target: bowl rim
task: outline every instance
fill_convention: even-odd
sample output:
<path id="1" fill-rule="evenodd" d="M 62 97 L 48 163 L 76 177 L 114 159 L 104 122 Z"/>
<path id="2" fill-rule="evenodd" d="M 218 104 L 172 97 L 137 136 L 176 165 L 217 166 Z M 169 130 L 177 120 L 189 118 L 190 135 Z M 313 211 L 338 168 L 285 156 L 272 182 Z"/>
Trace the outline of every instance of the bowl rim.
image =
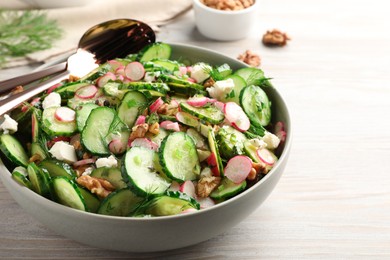
<path id="1" fill-rule="evenodd" d="M 230 198 L 227 200 L 207 208 L 186 214 L 180 214 L 168 216 L 150 217 L 138 218 L 140 217 L 127 217 L 103 215 L 79 210 L 68 207 L 46 198 L 25 187 L 21 186 L 11 178 L 11 173 L 5 166 L 2 160 L 0 158 L 0 179 L 9 177 L 11 181 L 10 182 L 14 189 L 18 190 L 17 192 L 24 193 L 25 196 L 31 197 L 39 202 L 47 204 L 48 207 L 53 207 L 66 214 L 81 214 L 78 216 L 91 217 L 102 220 L 108 220 L 122 222 L 134 221 L 141 222 L 148 222 L 152 221 L 156 222 L 166 220 L 172 220 L 178 218 L 183 218 L 190 217 L 194 215 L 203 214 L 206 212 L 213 211 L 226 206 L 234 201 L 238 200 L 253 190 L 258 188 L 270 179 L 272 175 L 276 173 L 278 168 L 281 167 L 283 161 L 287 159 L 292 141 L 292 131 L 290 113 L 287 104 L 277 89 L 272 86 L 274 90 L 281 102 L 286 108 L 286 121 L 289 121 L 287 132 L 288 133 L 283 151 L 276 164 L 262 179 L 246 190 L 235 196 Z M 209 49 L 188 44 L 175 43 L 165 42 L 175 48 L 190 48 L 199 50 L 205 52 L 212 53 L 212 55 L 221 56 L 227 60 L 227 62 L 232 61 L 238 63 L 244 67 L 250 67 L 247 64 L 219 52 Z M 3 176 L 3 169 L 5 174 L 8 173 L 8 176 Z M 42 68 L 46 66 L 43 64 Z M 60 63 L 62 60 L 58 60 Z"/>
<path id="2" fill-rule="evenodd" d="M 241 10 L 221 10 L 210 7 L 205 4 L 200 1 L 202 0 L 193 0 L 193 4 L 200 8 L 201 9 L 206 10 L 204 11 L 209 12 L 217 14 L 234 15 L 245 14 L 249 12 L 254 11 L 258 8 L 259 0 L 254 0 L 254 2 L 251 6 Z"/>

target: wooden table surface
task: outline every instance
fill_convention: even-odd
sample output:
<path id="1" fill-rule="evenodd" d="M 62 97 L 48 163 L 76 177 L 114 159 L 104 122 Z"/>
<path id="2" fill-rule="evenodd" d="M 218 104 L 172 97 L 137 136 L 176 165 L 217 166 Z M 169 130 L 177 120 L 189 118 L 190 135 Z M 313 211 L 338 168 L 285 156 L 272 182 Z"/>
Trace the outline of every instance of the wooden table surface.
<path id="1" fill-rule="evenodd" d="M 162 28 L 158 40 L 193 44 L 216 50 L 233 57 L 248 49 L 260 54 L 262 58 L 262 68 L 280 91 L 287 102 L 291 112 L 294 136 L 290 159 L 284 174 L 276 188 L 266 202 L 243 222 L 219 236 L 203 243 L 191 247 L 162 253 L 136 254 L 108 251 L 89 247 L 57 235 L 28 215 L 16 203 L 0 183 L 0 259 L 20 258 L 55 259 L 61 258 L 84 259 L 117 259 L 121 258 L 138 259 L 154 258 L 179 259 L 228 259 L 390 259 L 390 29 L 390 16 L 385 1 L 377 0 L 316 0 L 261 0 L 261 8 L 256 25 L 249 38 L 236 42 L 216 42 L 203 38 L 194 27 L 193 12 L 188 13 Z M 285 48 L 265 48 L 260 42 L 261 35 L 268 29 L 278 28 L 288 33 L 292 39 Z M 12 74 L 22 73 L 26 68 L 0 71 L 2 79 Z"/>

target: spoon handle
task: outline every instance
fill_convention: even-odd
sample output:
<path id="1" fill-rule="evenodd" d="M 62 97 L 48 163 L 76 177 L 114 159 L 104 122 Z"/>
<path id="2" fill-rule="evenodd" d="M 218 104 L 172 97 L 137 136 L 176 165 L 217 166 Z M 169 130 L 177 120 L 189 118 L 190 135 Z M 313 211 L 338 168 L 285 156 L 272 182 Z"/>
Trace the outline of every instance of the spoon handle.
<path id="1" fill-rule="evenodd" d="M 65 71 L 55 76 L 49 80 L 37 85 L 27 89 L 22 92 L 12 95 L 0 101 L 0 116 L 1 116 L 19 105 L 23 102 L 46 90 L 51 87 L 54 83 L 56 83 L 68 78 L 70 74 L 68 70 Z"/>
<path id="2" fill-rule="evenodd" d="M 6 80 L 0 82 L 0 94 L 3 94 L 10 91 L 16 87 L 19 86 L 23 86 L 30 83 L 35 81 L 55 74 L 61 72 L 65 71 L 67 67 L 67 62 L 63 62 L 52 66 L 46 69 L 41 70 L 20 76 L 16 77 Z"/>

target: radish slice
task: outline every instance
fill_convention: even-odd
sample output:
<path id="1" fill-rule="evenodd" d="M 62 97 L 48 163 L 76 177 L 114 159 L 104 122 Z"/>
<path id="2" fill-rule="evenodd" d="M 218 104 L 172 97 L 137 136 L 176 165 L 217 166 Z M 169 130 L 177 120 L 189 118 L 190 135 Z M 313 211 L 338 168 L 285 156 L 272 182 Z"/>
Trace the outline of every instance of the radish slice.
<path id="1" fill-rule="evenodd" d="M 219 109 L 219 110 L 223 112 L 225 108 L 225 104 L 222 102 L 218 101 L 217 100 L 214 104 L 215 107 Z"/>
<path id="2" fill-rule="evenodd" d="M 75 119 L 76 114 L 75 111 L 67 107 L 61 107 L 57 108 L 54 115 L 57 120 L 63 122 L 73 122 Z"/>
<path id="3" fill-rule="evenodd" d="M 252 168 L 252 161 L 246 156 L 239 155 L 230 159 L 227 164 L 224 170 L 224 172 L 225 176 L 235 183 L 237 183 L 237 184 L 242 182 L 246 179 L 250 172 Z"/>
<path id="4" fill-rule="evenodd" d="M 196 83 L 196 80 L 192 78 L 188 77 L 190 78 L 187 78 L 187 81 L 192 83 Z"/>
<path id="5" fill-rule="evenodd" d="M 187 69 L 187 73 L 191 73 L 192 71 L 192 67 L 191 66 L 187 66 L 186 69 Z"/>
<path id="6" fill-rule="evenodd" d="M 169 188 L 170 191 L 180 191 L 180 184 L 178 182 L 174 181 L 173 180 Z"/>
<path id="7" fill-rule="evenodd" d="M 87 85 L 89 86 L 85 86 L 78 89 L 75 94 L 76 96 L 82 99 L 89 99 L 94 97 L 98 91 L 98 89 L 93 85 Z"/>
<path id="8" fill-rule="evenodd" d="M 73 164 L 74 167 L 77 167 L 86 165 L 95 163 L 95 159 L 91 158 L 86 159 L 80 160 L 74 163 Z"/>
<path id="9" fill-rule="evenodd" d="M 227 102 L 225 106 L 224 113 L 227 120 L 231 123 L 233 127 L 242 132 L 248 130 L 250 126 L 250 122 L 249 119 L 241 107 L 234 102 Z"/>
<path id="10" fill-rule="evenodd" d="M 146 117 L 142 115 L 140 115 L 137 119 L 135 123 L 135 125 L 137 125 L 144 124 L 146 121 Z"/>
<path id="11" fill-rule="evenodd" d="M 137 81 L 143 78 L 145 73 L 145 70 L 143 65 L 139 62 L 130 62 L 125 68 L 125 76 L 134 81 Z"/>
<path id="12" fill-rule="evenodd" d="M 160 123 L 160 126 L 165 129 L 168 130 L 172 130 L 176 132 L 179 132 L 180 131 L 180 127 L 178 123 L 177 122 L 173 122 L 168 120 L 166 121 L 164 121 Z"/>
<path id="13" fill-rule="evenodd" d="M 52 86 L 47 90 L 47 94 L 49 94 L 59 87 L 63 85 L 62 83 L 58 83 L 56 84 L 55 84 Z"/>
<path id="14" fill-rule="evenodd" d="M 127 144 L 122 142 L 120 139 L 113 139 L 109 144 L 109 150 L 114 154 L 119 154 L 123 153 L 126 149 Z"/>
<path id="15" fill-rule="evenodd" d="M 160 96 L 159 98 L 154 101 L 150 106 L 149 109 L 151 113 L 153 113 L 157 111 L 161 106 L 162 104 L 163 106 L 164 102 Z"/>
<path id="16" fill-rule="evenodd" d="M 284 130 L 277 132 L 276 135 L 280 140 L 280 144 L 281 143 L 285 142 L 287 134 Z"/>
<path id="17" fill-rule="evenodd" d="M 284 131 L 285 130 L 284 123 L 280 121 L 279 121 L 275 124 L 274 131 L 276 133 L 277 133 L 281 131 Z"/>
<path id="18" fill-rule="evenodd" d="M 275 162 L 275 160 L 272 154 L 268 149 L 264 148 L 257 150 L 257 154 L 261 161 L 268 165 L 272 166 Z"/>
<path id="19" fill-rule="evenodd" d="M 187 67 L 181 66 L 179 67 L 179 71 L 182 76 L 187 74 Z"/>
<path id="20" fill-rule="evenodd" d="M 125 77 L 122 75 L 116 75 L 117 79 L 117 80 L 124 81 Z"/>
<path id="21" fill-rule="evenodd" d="M 122 63 L 116 60 L 110 60 L 106 62 L 112 67 L 110 68 L 114 71 L 120 67 L 124 67 Z"/>
<path id="22" fill-rule="evenodd" d="M 119 67 L 115 70 L 115 74 L 119 76 L 120 75 L 125 76 L 125 66 L 121 66 Z"/>
<path id="23" fill-rule="evenodd" d="M 137 138 L 132 141 L 130 146 L 132 147 L 137 146 L 144 147 L 152 150 L 157 151 L 159 147 L 157 144 L 150 140 L 146 138 Z"/>
<path id="24" fill-rule="evenodd" d="M 209 157 L 208 157 L 206 161 L 210 168 L 214 176 L 220 177 L 220 173 L 218 167 L 217 159 L 215 154 L 213 153 L 211 153 Z"/>
<path id="25" fill-rule="evenodd" d="M 217 101 L 215 99 L 211 99 L 207 97 L 191 97 L 193 98 L 189 98 L 186 102 L 190 105 L 196 107 L 202 107 L 209 103 L 213 103 Z"/>
<path id="26" fill-rule="evenodd" d="M 199 119 L 196 117 L 191 115 L 191 114 L 184 112 L 177 112 L 176 115 L 176 119 L 180 122 L 184 124 L 189 126 L 196 127 L 199 125 Z"/>
<path id="27" fill-rule="evenodd" d="M 115 74 L 111 72 L 107 72 L 106 74 L 98 78 L 96 82 L 97 86 L 101 88 L 105 86 L 103 85 L 106 85 L 109 80 L 110 82 L 110 80 L 114 81 L 116 80 L 116 76 Z"/>
<path id="28" fill-rule="evenodd" d="M 176 99 L 172 99 L 170 103 L 171 106 L 174 107 L 179 107 L 180 104 L 179 103 Z"/>
<path id="29" fill-rule="evenodd" d="M 196 199 L 199 204 L 200 204 L 200 208 L 203 209 L 211 207 L 215 205 L 214 199 L 213 201 L 210 197 L 202 198 L 199 197 Z"/>
<path id="30" fill-rule="evenodd" d="M 187 194 L 187 195 L 192 197 L 194 198 L 196 197 L 195 188 L 195 187 L 192 181 L 188 180 L 184 182 L 180 187 L 180 191 Z"/>

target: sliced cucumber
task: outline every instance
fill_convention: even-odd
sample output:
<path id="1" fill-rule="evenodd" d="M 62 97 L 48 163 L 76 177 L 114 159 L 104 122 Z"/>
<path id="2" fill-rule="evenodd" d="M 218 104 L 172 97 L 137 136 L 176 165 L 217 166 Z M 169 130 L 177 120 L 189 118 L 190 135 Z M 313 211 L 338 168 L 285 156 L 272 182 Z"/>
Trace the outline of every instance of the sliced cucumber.
<path id="1" fill-rule="evenodd" d="M 38 142 L 40 137 L 41 126 L 40 126 L 42 118 L 42 114 L 41 110 L 37 109 L 33 109 L 31 118 L 32 130 L 32 142 Z"/>
<path id="2" fill-rule="evenodd" d="M 241 106 L 253 125 L 259 127 L 266 126 L 270 123 L 271 119 L 271 103 L 268 98 L 265 92 L 261 88 L 257 86 L 252 85 L 246 87 L 241 91 L 240 98 L 240 102 Z"/>
<path id="3" fill-rule="evenodd" d="M 27 170 L 24 168 L 20 166 L 14 169 L 11 176 L 15 181 L 21 185 L 30 189 L 32 189 L 32 185 L 28 178 L 27 177 Z"/>
<path id="4" fill-rule="evenodd" d="M 81 134 L 81 140 L 85 148 L 92 153 L 98 155 L 106 155 L 110 154 L 106 137 L 109 132 L 111 124 L 115 118 L 116 114 L 115 110 L 107 107 L 100 107 L 92 110 L 87 120 L 83 130 Z"/>
<path id="5" fill-rule="evenodd" d="M 104 179 L 108 181 L 114 186 L 116 190 L 122 189 L 127 187 L 126 183 L 123 179 L 121 171 L 117 168 L 101 167 L 100 168 L 94 169 L 90 175 L 92 177 L 100 178 Z"/>
<path id="6" fill-rule="evenodd" d="M 75 121 L 71 122 L 62 122 L 58 121 L 55 117 L 55 112 L 56 114 L 57 107 L 52 107 L 48 108 L 43 111 L 42 120 L 42 130 L 45 132 L 50 136 L 70 136 L 75 133 L 77 129 Z"/>
<path id="7" fill-rule="evenodd" d="M 219 149 L 216 140 L 215 135 L 213 129 L 209 128 L 208 133 L 208 141 L 210 149 L 210 151 L 214 154 L 216 161 L 216 165 L 219 176 L 223 177 L 223 169 L 224 169 L 221 157 L 220 156 Z"/>
<path id="8" fill-rule="evenodd" d="M 175 61 L 167 60 L 169 59 L 154 59 L 150 62 L 152 62 L 171 72 L 180 70 L 179 69 L 179 63 Z"/>
<path id="9" fill-rule="evenodd" d="M 51 193 L 50 178 L 48 174 L 37 166 L 34 162 L 28 164 L 27 169 L 28 177 L 31 183 L 32 190 L 41 195 L 47 198 L 51 198 Z"/>
<path id="10" fill-rule="evenodd" d="M 94 213 L 97 213 L 98 209 L 100 206 L 100 200 L 93 194 L 88 190 L 82 187 L 78 186 L 81 197 L 82 196 L 85 206 L 86 211 Z"/>
<path id="11" fill-rule="evenodd" d="M 246 68 L 242 68 L 233 73 L 241 77 L 246 81 L 246 85 L 248 86 L 253 85 L 261 86 L 266 80 L 264 76 L 264 72 L 261 69 L 250 67 Z"/>
<path id="12" fill-rule="evenodd" d="M 155 96 L 164 96 L 170 90 L 166 83 L 158 82 L 131 82 L 127 83 L 109 82 L 103 88 L 106 95 L 118 98 L 118 99 L 122 99 L 127 92 L 132 91 L 138 90 L 146 95 Z"/>
<path id="13" fill-rule="evenodd" d="M 221 101 L 226 103 L 230 101 L 240 104 L 240 96 L 241 90 L 247 86 L 247 85 L 244 79 L 238 75 L 234 74 L 233 74 L 226 77 L 225 80 L 228 79 L 232 79 L 234 83 L 234 87 L 231 91 L 230 93 L 229 93 L 225 96 L 220 98 Z"/>
<path id="14" fill-rule="evenodd" d="M 130 130 L 128 126 L 124 123 L 122 121 L 117 114 L 115 116 L 111 124 L 108 132 L 106 136 L 106 141 L 109 145 L 111 141 L 118 142 L 115 144 L 116 148 L 115 149 L 111 149 L 111 152 L 117 155 L 122 154 L 125 152 L 128 144 L 128 140 L 130 135 Z"/>
<path id="15" fill-rule="evenodd" d="M 231 197 L 236 195 L 245 189 L 246 185 L 246 181 L 245 180 L 242 182 L 238 184 L 235 183 L 226 177 L 224 177 L 221 182 L 219 186 L 210 194 L 210 197 L 217 200 L 224 199 Z"/>
<path id="16" fill-rule="evenodd" d="M 79 132 L 83 132 L 82 131 L 89 116 L 92 110 L 99 107 L 97 104 L 93 103 L 88 103 L 80 106 L 78 110 L 76 112 L 76 122 L 77 128 Z"/>
<path id="17" fill-rule="evenodd" d="M 251 158 L 253 162 L 259 163 L 260 161 L 260 159 L 257 154 L 257 147 L 252 144 L 248 141 L 247 140 L 244 144 L 244 151 L 247 156 Z"/>
<path id="18" fill-rule="evenodd" d="M 61 204 L 72 208 L 84 211 L 86 211 L 86 207 L 84 199 L 81 194 L 80 189 L 73 181 L 68 179 L 69 178 L 61 177 L 55 177 L 57 178 L 53 178 L 52 182 L 53 186 L 53 191 L 55 195 L 56 200 Z"/>
<path id="19" fill-rule="evenodd" d="M 39 163 L 39 167 L 47 171 L 51 177 L 61 177 L 59 176 L 70 178 L 68 179 L 73 179 L 78 176 L 70 165 L 64 162 L 52 159 L 47 159 L 45 160 L 44 160 Z"/>
<path id="20" fill-rule="evenodd" d="M 169 85 L 167 86 L 172 86 L 176 88 L 182 88 L 187 89 L 185 88 L 190 88 L 198 90 L 204 90 L 205 88 L 204 86 L 196 83 L 193 83 L 183 79 L 180 79 L 171 75 L 161 74 L 159 77 L 162 81 L 167 83 Z"/>
<path id="21" fill-rule="evenodd" d="M 54 90 L 59 94 L 60 94 L 62 99 L 67 99 L 72 98 L 77 90 L 82 87 L 89 85 L 92 85 L 88 82 L 84 82 L 76 81 L 78 82 L 74 82 L 66 84 Z"/>
<path id="22" fill-rule="evenodd" d="M 167 192 L 166 194 L 162 195 L 156 197 L 150 201 L 143 207 L 144 209 L 142 213 L 145 214 L 155 216 L 166 216 L 179 214 L 186 210 L 191 209 L 198 210 L 200 207 L 198 203 L 193 199 L 187 195 L 180 192 Z M 136 213 L 141 213 L 140 211 Z"/>
<path id="23" fill-rule="evenodd" d="M 193 139 L 187 134 L 183 132 L 174 132 L 166 137 L 161 144 L 159 156 L 160 156 L 160 163 L 165 174 L 170 178 L 179 182 L 183 182 L 187 180 L 194 180 L 199 176 L 200 172 L 200 165 L 195 145 Z"/>
<path id="24" fill-rule="evenodd" d="M 205 107 L 196 107 L 192 106 L 185 102 L 179 103 L 182 110 L 191 114 L 197 117 L 202 120 L 204 120 L 212 124 L 217 124 L 222 123 L 225 117 L 222 111 L 212 105 Z"/>
<path id="25" fill-rule="evenodd" d="M 0 136 L 0 149 L 7 159 L 12 163 L 17 166 L 20 166 L 27 167 L 29 158 L 28 157 L 24 149 L 21 144 L 14 136 L 8 134 L 4 134 Z"/>
<path id="26" fill-rule="evenodd" d="M 36 154 L 40 156 L 41 160 L 43 160 L 47 158 L 48 157 L 48 153 L 46 149 L 45 151 L 45 148 L 42 148 L 41 144 L 36 142 L 33 142 L 31 145 L 31 156 L 32 156 Z"/>
<path id="27" fill-rule="evenodd" d="M 143 93 L 136 91 L 129 91 L 131 92 L 126 93 L 121 102 L 118 108 L 118 115 L 121 120 L 130 128 L 133 127 L 134 124 L 138 116 L 141 112 L 142 108 L 145 108 L 147 103 L 147 99 Z"/>
<path id="28" fill-rule="evenodd" d="M 145 62 L 150 61 L 154 59 L 169 59 L 171 55 L 172 50 L 170 45 L 164 43 L 158 42 L 146 46 L 143 50 L 141 50 L 139 54 L 140 59 L 139 57 L 140 62 Z"/>
<path id="29" fill-rule="evenodd" d="M 159 175 L 156 171 L 155 162 L 154 164 L 155 151 L 142 147 L 133 147 L 128 150 L 125 156 L 124 163 L 124 167 L 123 174 L 124 180 L 128 182 L 132 186 L 134 186 L 137 192 L 144 196 L 148 194 L 160 194 L 164 192 L 170 185 L 170 183 Z"/>
<path id="30" fill-rule="evenodd" d="M 216 136 L 216 138 L 221 154 L 225 159 L 229 159 L 235 155 L 239 155 L 244 153 L 244 144 L 247 139 L 245 135 L 232 127 L 228 126 L 224 126 L 222 127 L 221 127 Z"/>
<path id="31" fill-rule="evenodd" d="M 130 188 L 126 188 L 113 192 L 103 200 L 98 210 L 98 214 L 108 215 L 115 216 L 130 216 L 142 203 L 146 199 L 136 195 Z"/>

